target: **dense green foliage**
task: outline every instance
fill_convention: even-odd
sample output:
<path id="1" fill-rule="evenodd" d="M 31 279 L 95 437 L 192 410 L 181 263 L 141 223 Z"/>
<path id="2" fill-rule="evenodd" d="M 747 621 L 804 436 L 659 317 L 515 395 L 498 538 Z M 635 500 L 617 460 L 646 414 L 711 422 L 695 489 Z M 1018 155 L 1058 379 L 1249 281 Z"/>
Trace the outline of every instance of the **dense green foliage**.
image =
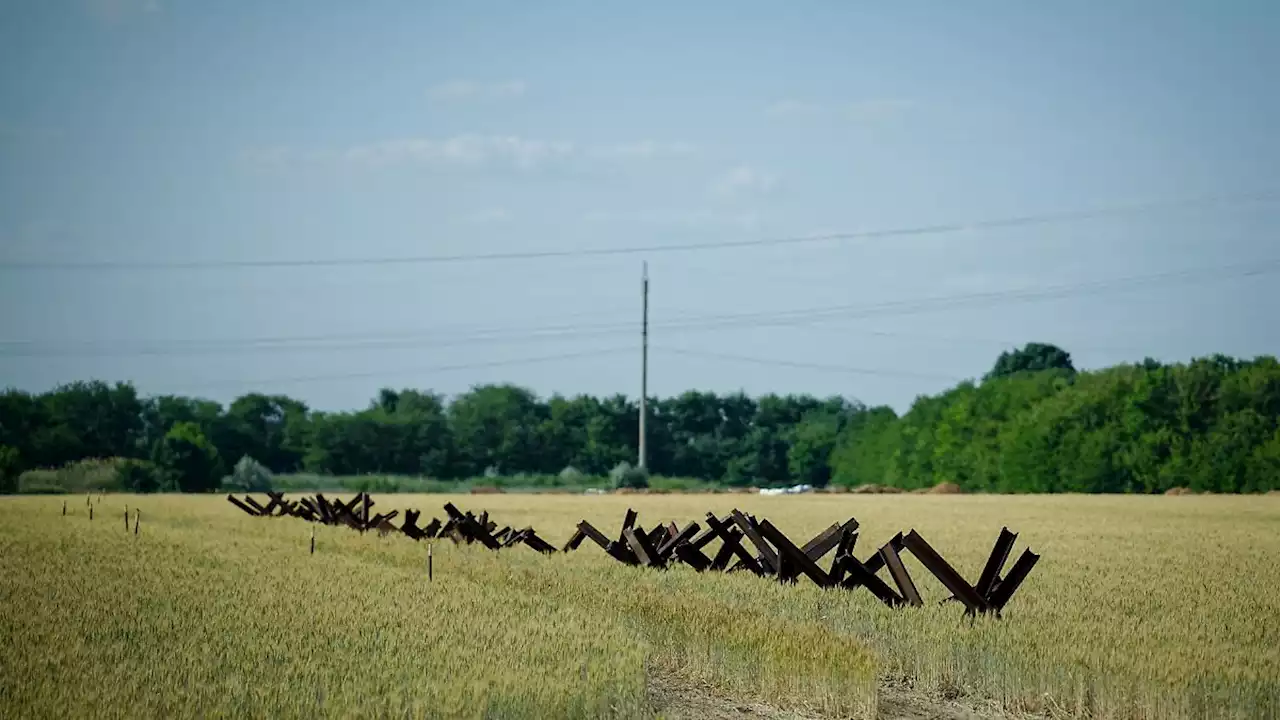
<path id="1" fill-rule="evenodd" d="M 839 398 L 690 392 L 650 402 L 648 465 L 654 476 L 698 478 L 734 485 L 875 483 L 916 489 L 947 481 L 973 491 L 1032 492 L 1160 492 L 1174 486 L 1221 492 L 1252 492 L 1280 487 L 1280 366 L 1272 356 L 1245 361 L 1219 356 L 1169 366 L 1153 361 L 1077 373 L 1067 352 L 1051 345 L 1031 344 L 1022 350 L 1002 354 L 982 382 L 966 382 L 940 395 L 920 397 L 903 417 L 886 407 L 867 407 Z M 318 412 L 287 396 L 249 394 L 224 407 L 213 401 L 175 396 L 141 398 L 130 384 L 72 383 L 40 395 L 13 390 L 0 394 L 0 491 L 21 490 L 19 479 L 36 468 L 59 468 L 89 458 L 125 458 L 118 483 L 131 490 L 214 490 L 242 458 L 250 457 L 270 473 L 309 473 L 322 476 L 399 475 L 448 480 L 536 475 L 576 486 L 581 478 L 601 478 L 636 458 L 637 405 L 625 396 L 541 398 L 511 384 L 480 386 L 451 400 L 419 390 L 382 390 L 366 409 L 353 412 Z"/>
<path id="2" fill-rule="evenodd" d="M 1066 368 L 1021 372 L 978 384 L 964 383 L 940 396 L 920 398 L 902 418 L 867 418 L 846 432 L 831 459 L 837 476 L 859 482 L 882 482 L 904 488 L 918 488 L 949 480 L 968 490 L 1010 492 L 1161 492 L 1177 486 L 1213 492 L 1254 492 L 1280 488 L 1280 364 L 1271 356 L 1245 362 L 1219 356 L 1166 366 L 1152 361 L 1080 374 Z"/>

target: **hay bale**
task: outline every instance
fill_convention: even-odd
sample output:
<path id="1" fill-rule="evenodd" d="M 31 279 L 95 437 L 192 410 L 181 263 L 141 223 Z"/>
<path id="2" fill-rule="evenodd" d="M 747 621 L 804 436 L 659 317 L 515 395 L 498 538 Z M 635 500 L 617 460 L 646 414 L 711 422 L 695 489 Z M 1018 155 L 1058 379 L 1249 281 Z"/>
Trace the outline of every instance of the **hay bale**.
<path id="1" fill-rule="evenodd" d="M 949 482 L 943 482 L 937 484 L 927 491 L 931 494 L 962 494 L 963 490 L 958 484 Z"/>

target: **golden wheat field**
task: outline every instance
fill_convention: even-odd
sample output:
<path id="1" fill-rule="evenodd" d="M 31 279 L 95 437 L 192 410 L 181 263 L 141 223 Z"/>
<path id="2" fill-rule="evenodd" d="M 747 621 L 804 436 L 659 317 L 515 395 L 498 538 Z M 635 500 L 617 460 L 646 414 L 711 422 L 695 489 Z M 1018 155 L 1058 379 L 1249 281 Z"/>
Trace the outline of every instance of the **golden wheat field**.
<path id="1" fill-rule="evenodd" d="M 900 530 L 915 528 L 972 581 L 1003 525 L 1020 534 L 1015 554 L 1028 545 L 1044 557 L 1000 619 L 965 623 L 956 604 L 888 610 L 865 591 L 820 590 L 804 581 L 788 588 L 745 574 L 700 575 L 683 566 L 661 571 L 623 567 L 588 542 L 572 554 L 544 557 L 521 545 L 498 553 L 438 540 L 434 545 L 434 580 L 426 580 L 426 543 L 319 526 L 316 555 L 307 553 L 313 525 L 291 518 L 250 518 L 217 496 L 105 496 L 89 521 L 84 499 L 49 497 L 0 498 L 0 640 L 0 717 L 648 717 L 683 714 L 678 698 L 707 700 L 684 715 L 824 717 L 894 717 L 886 698 L 901 691 L 936 702 L 939 711 L 963 702 L 969 717 L 1026 716 L 1129 718 L 1271 717 L 1280 711 L 1280 497 L 806 496 L 693 495 L 572 496 L 480 495 L 377 496 L 379 510 L 415 507 L 438 517 L 446 500 L 473 511 L 488 509 L 501 524 L 532 525 L 551 542 L 562 545 L 581 518 L 612 534 L 630 505 L 647 527 L 660 520 L 688 521 L 735 507 L 769 518 L 785 532 L 806 537 L 853 515 L 862 523 L 861 557 Z M 906 553 L 907 566 L 929 602 L 948 594 Z M 124 505 L 143 511 L 139 534 L 124 530 Z"/>

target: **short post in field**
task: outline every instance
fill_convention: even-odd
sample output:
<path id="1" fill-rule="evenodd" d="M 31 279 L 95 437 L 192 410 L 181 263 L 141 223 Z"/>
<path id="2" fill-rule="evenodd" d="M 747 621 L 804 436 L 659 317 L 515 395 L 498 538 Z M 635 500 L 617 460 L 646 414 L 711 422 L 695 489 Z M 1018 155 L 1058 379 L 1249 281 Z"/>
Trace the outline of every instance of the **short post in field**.
<path id="1" fill-rule="evenodd" d="M 124 510 L 124 524 L 126 532 L 127 533 L 129 529 L 129 509 L 126 503 Z"/>
<path id="2" fill-rule="evenodd" d="M 138 508 L 135 512 L 134 531 L 134 535 L 137 536 L 139 532 L 140 520 L 141 512 Z"/>
<path id="3" fill-rule="evenodd" d="M 67 507 L 67 503 L 65 499 L 64 500 L 62 506 L 62 516 L 66 516 Z"/>
<path id="4" fill-rule="evenodd" d="M 316 531 L 314 525 L 311 530 L 310 545 L 310 554 L 314 555 L 315 550 Z"/>
<path id="5" fill-rule="evenodd" d="M 433 542 L 428 542 L 428 559 L 427 557 L 428 580 L 432 582 L 433 576 Z"/>
<path id="6" fill-rule="evenodd" d="M 91 522 L 93 518 L 93 505 L 91 504 L 90 503 L 89 508 L 88 517 Z"/>

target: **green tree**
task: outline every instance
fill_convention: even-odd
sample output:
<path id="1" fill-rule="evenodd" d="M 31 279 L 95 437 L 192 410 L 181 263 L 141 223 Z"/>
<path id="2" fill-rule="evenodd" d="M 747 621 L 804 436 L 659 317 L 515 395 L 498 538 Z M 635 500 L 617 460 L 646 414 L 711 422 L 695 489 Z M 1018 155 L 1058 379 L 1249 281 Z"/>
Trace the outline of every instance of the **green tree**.
<path id="1" fill-rule="evenodd" d="M 18 491 L 18 479 L 22 471 L 18 449 L 7 445 L 0 445 L 0 494 L 10 494 Z"/>
<path id="2" fill-rule="evenodd" d="M 507 384 L 479 386 L 455 399 L 449 409 L 449 421 L 458 443 L 458 465 L 462 475 L 478 476 L 492 468 L 503 474 L 528 473 L 554 473 L 563 468 L 555 466 L 555 459 L 543 453 L 539 443 L 540 431 L 547 416 L 546 408 L 530 390 Z"/>
<path id="3" fill-rule="evenodd" d="M 181 422 L 173 426 L 159 444 L 153 460 L 165 475 L 161 490 L 178 490 L 182 492 L 205 492 L 217 488 L 222 474 L 218 451 L 209 442 L 195 423 Z"/>
<path id="4" fill-rule="evenodd" d="M 832 471 L 831 461 L 840 433 L 840 417 L 818 410 L 807 415 L 794 430 L 788 454 L 788 466 L 791 477 L 798 482 L 820 487 L 826 486 L 831 481 Z"/>
<path id="5" fill-rule="evenodd" d="M 621 395 L 615 395 L 600 401 L 590 399 L 591 411 L 586 423 L 586 445 L 582 452 L 582 463 L 579 468 L 588 473 L 603 475 L 618 464 L 636 458 L 638 454 L 638 404 Z M 670 441 L 664 439 L 663 424 L 655 423 L 654 431 L 650 433 L 648 449 L 650 453 L 649 463 L 651 467 L 669 467 Z"/>
<path id="6" fill-rule="evenodd" d="M 257 459 L 273 472 L 291 472 L 299 469 L 305 450 L 300 426 L 305 425 L 308 410 L 305 404 L 283 395 L 268 395 L 252 393 L 238 398 L 231 403 L 214 433 L 215 441 L 225 458 L 250 456 Z"/>
<path id="7" fill-rule="evenodd" d="M 767 394 L 755 401 L 754 413 L 747 431 L 737 444 L 738 466 L 742 474 L 766 484 L 786 483 L 792 479 L 789 456 L 797 426 L 806 415 L 818 409 L 820 405 L 818 400 L 810 396 Z"/>
<path id="8" fill-rule="evenodd" d="M 1142 362 L 1077 373 L 1064 350 L 1033 342 L 1016 352 L 1003 353 L 981 383 L 965 382 L 938 394 L 919 397 L 901 417 L 888 408 L 869 408 L 834 397 L 722 394 L 695 391 L 647 401 L 647 465 L 651 472 L 743 484 L 790 482 L 880 483 L 918 489 L 947 479 L 973 491 L 1046 492 L 1162 492 L 1177 485 L 1218 492 L 1251 492 L 1275 488 L 1280 455 L 1280 364 L 1270 355 L 1247 360 L 1216 355 L 1180 363 Z M 121 485 L 137 490 L 210 487 L 220 458 L 259 457 L 269 469 L 286 472 L 299 468 L 332 474 L 387 473 L 456 477 L 486 472 L 555 474 L 569 466 L 597 476 L 637 457 L 638 402 L 622 395 L 539 398 L 527 389 L 506 385 L 479 386 L 449 402 L 430 391 L 382 389 L 364 410 L 321 414 L 284 395 L 248 394 L 224 408 L 216 402 L 176 395 L 141 399 L 130 385 L 88 382 L 67 384 L 38 395 L 11 389 L 0 393 L 0 481 L 33 468 L 98 467 L 93 458 L 118 458 Z"/>
<path id="9" fill-rule="evenodd" d="M 168 432 L 176 425 L 184 422 L 197 424 L 204 436 L 221 449 L 225 449 L 227 453 L 234 452 L 233 442 L 227 442 L 222 404 L 209 400 L 172 395 L 162 395 L 147 399 L 141 406 L 140 413 L 141 429 L 137 444 L 137 456 L 152 456 Z"/>
<path id="10" fill-rule="evenodd" d="M 830 460 L 833 482 L 840 485 L 884 484 L 899 448 L 901 427 L 894 409 L 883 406 L 868 409 L 853 416 L 842 429 L 836 441 Z"/>
<path id="11" fill-rule="evenodd" d="M 0 441 L 19 448 L 22 459 L 32 467 L 59 467 L 86 458 L 127 457 L 136 455 L 141 427 L 141 402 L 132 384 L 120 383 L 113 386 L 101 381 L 68 383 L 36 397 L 13 391 L 7 392 L 0 406 Z"/>
<path id="12" fill-rule="evenodd" d="M 1280 429 L 1277 429 L 1269 439 L 1255 448 L 1247 463 L 1244 476 L 1245 486 L 1256 492 L 1262 492 L 1280 490 Z"/>
<path id="13" fill-rule="evenodd" d="M 450 475 L 456 450 L 452 430 L 449 425 L 446 406 L 443 398 L 437 394 L 405 389 L 398 393 L 394 409 L 389 415 L 390 422 L 397 427 L 395 457 L 391 465 L 400 472 L 412 473 L 435 477 L 444 477 Z"/>
<path id="14" fill-rule="evenodd" d="M 1007 376 L 1022 372 L 1058 369 L 1074 373 L 1075 369 L 1070 356 L 1065 350 L 1051 344 L 1032 342 L 1018 350 L 1002 352 L 991 371 L 984 376 L 984 381 Z"/>

